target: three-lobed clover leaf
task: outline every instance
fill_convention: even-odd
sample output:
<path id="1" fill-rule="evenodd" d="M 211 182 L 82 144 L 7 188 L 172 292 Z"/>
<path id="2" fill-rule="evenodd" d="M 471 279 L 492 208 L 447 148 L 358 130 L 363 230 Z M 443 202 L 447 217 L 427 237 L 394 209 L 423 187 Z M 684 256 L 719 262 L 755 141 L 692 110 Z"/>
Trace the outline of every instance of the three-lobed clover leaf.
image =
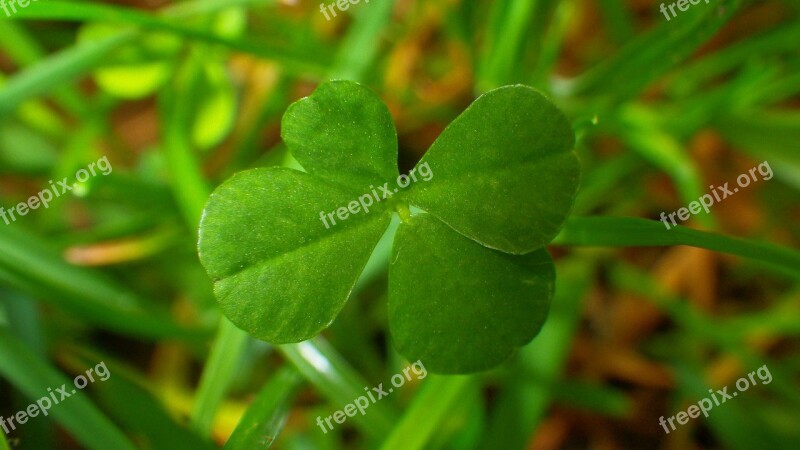
<path id="1" fill-rule="evenodd" d="M 224 313 L 233 323 L 256 337 L 276 344 L 304 341 L 325 329 L 337 317 L 395 211 L 403 218 L 394 239 L 389 269 L 389 325 L 395 349 L 410 360 L 422 359 L 430 370 L 441 373 L 469 373 L 495 367 L 532 339 L 545 321 L 554 286 L 555 268 L 544 246 L 553 239 L 569 213 L 578 185 L 579 165 L 572 148 L 575 140 L 567 119 L 543 96 L 528 86 L 507 86 L 484 94 L 448 126 L 415 168 L 418 174 L 425 168 L 430 177 L 398 190 L 397 135 L 389 110 L 372 91 L 353 81 L 336 81 L 323 84 L 311 95 L 290 106 L 282 121 L 282 137 L 305 172 L 284 168 L 260 168 L 239 173 L 218 187 L 209 199 L 200 226 L 199 255 L 214 284 L 215 293 Z M 408 215 L 409 207 L 420 213 Z"/>

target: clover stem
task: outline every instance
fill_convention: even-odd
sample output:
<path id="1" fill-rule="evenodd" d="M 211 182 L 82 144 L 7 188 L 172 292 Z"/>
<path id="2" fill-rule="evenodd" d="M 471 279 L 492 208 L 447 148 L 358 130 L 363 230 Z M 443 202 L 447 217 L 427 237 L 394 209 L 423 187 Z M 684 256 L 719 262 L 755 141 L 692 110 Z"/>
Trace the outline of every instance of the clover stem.
<path id="1" fill-rule="evenodd" d="M 406 224 L 410 222 L 411 216 L 411 212 L 407 204 L 399 203 L 396 206 L 396 210 L 402 222 Z"/>

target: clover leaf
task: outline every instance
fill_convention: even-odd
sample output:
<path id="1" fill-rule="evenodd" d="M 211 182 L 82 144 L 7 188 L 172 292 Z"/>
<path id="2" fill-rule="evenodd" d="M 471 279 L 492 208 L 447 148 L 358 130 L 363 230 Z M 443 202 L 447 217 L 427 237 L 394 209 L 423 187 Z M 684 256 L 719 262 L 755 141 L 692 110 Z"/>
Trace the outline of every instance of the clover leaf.
<path id="1" fill-rule="evenodd" d="M 546 245 L 554 238 L 571 208 L 578 184 L 579 166 L 573 149 L 574 137 L 567 119 L 545 98 L 532 89 L 520 85 L 495 89 L 481 97 L 449 125 L 424 156 L 419 164 L 429 164 L 435 182 L 413 184 L 410 202 L 437 217 L 458 232 L 488 247 L 515 254 L 524 254 Z"/>
<path id="2" fill-rule="evenodd" d="M 458 373 L 478 371 L 499 364 L 510 356 L 516 348 L 531 340 L 545 321 L 553 289 L 555 273 L 553 263 L 547 251 L 543 249 L 521 256 L 490 250 L 457 233 L 430 214 L 413 217 L 408 224 L 401 224 L 395 237 L 389 280 L 389 320 L 395 347 L 410 360 L 425 360 L 428 369 L 440 373 Z"/>
<path id="3" fill-rule="evenodd" d="M 274 343 L 298 342 L 312 337 L 327 327 L 341 310 L 375 246 L 389 224 L 391 216 L 385 211 L 356 216 L 332 229 L 326 229 L 317 218 L 319 211 L 332 205 L 347 204 L 355 194 L 342 189 L 337 185 L 299 171 L 283 168 L 262 168 L 239 173 L 220 186 L 210 197 L 202 219 L 199 245 L 201 261 L 215 283 L 215 292 L 224 314 L 235 324 L 256 337 Z"/>
<path id="4" fill-rule="evenodd" d="M 309 97 L 299 100 L 290 106 L 283 118 L 281 136 L 297 161 L 310 173 L 343 185 L 359 189 L 358 195 L 368 190 L 368 186 L 380 184 L 398 176 L 397 157 L 397 136 L 394 123 L 387 107 L 372 91 L 357 83 L 345 81 L 334 81 L 322 85 Z"/>
<path id="5" fill-rule="evenodd" d="M 555 236 L 571 209 L 578 183 L 579 165 L 572 148 L 575 140 L 567 119 L 543 96 L 528 86 L 508 86 L 482 95 L 443 132 L 412 172 L 398 177 L 396 131 L 387 107 L 370 90 L 355 82 L 337 81 L 322 84 L 312 95 L 293 104 L 282 118 L 282 139 L 306 172 L 284 168 L 260 168 L 239 173 L 218 187 L 208 200 L 200 226 L 199 257 L 214 282 L 215 293 L 225 315 L 240 328 L 261 339 L 275 343 L 300 342 L 322 331 L 336 318 L 395 212 L 403 220 L 395 235 L 389 270 L 389 325 L 395 348 L 410 360 L 422 359 L 434 373 L 469 373 L 495 367 L 532 339 L 545 321 L 553 291 L 555 267 L 544 246 Z"/>

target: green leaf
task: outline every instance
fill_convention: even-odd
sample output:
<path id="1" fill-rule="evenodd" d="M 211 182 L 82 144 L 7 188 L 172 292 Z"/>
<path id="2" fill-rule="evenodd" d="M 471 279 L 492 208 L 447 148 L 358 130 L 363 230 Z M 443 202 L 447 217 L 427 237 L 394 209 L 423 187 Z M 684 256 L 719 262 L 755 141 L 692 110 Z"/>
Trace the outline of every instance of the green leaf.
<path id="1" fill-rule="evenodd" d="M 375 246 L 390 222 L 390 214 L 380 206 L 367 214 L 356 214 L 341 221 L 337 220 L 327 228 L 320 218 L 321 214 L 347 205 L 357 197 L 331 183 L 298 171 L 282 168 L 267 168 L 239 173 L 222 185 L 211 195 L 201 222 L 199 246 L 200 260 L 214 281 L 215 293 L 223 311 L 234 324 L 261 339 L 274 343 L 298 342 L 314 336 L 330 324 L 342 308 Z"/>
<path id="2" fill-rule="evenodd" d="M 282 137 L 295 158 L 308 172 L 337 183 L 367 191 L 369 185 L 379 185 L 398 176 L 397 159 L 397 136 L 393 120 L 385 104 L 370 89 L 351 81 L 333 81 L 319 86 L 311 96 L 302 99 L 290 106 L 283 118 L 282 125 Z"/>
<path id="3" fill-rule="evenodd" d="M 120 98 L 133 99 L 143 98 L 153 93 L 165 83 L 174 70 L 174 60 L 181 48 L 181 41 L 174 36 L 163 33 L 143 34 L 135 44 L 126 45 L 116 50 L 105 59 L 103 65 L 94 72 L 94 79 L 103 90 Z M 78 43 L 99 42 L 112 37 L 119 33 L 119 25 L 107 23 L 92 23 L 82 26 L 78 35 Z"/>
<path id="4" fill-rule="evenodd" d="M 510 255 L 486 248 L 456 233 L 429 214 L 414 216 L 409 223 L 401 225 L 396 235 L 389 275 L 389 318 L 391 331 L 396 349 L 409 360 L 422 360 L 429 369 L 438 373 L 466 373 L 488 369 L 506 360 L 521 346 L 526 344 L 538 333 L 546 318 L 554 286 L 555 268 L 545 248 L 524 256 Z"/>
<path id="5" fill-rule="evenodd" d="M 434 215 L 460 233 L 488 247 L 512 254 L 525 254 L 543 246 L 553 239 L 571 209 L 578 186 L 579 163 L 573 150 L 574 135 L 566 118 L 552 103 L 532 88 L 519 85 L 496 89 L 480 97 L 462 114 L 445 129 L 417 166 L 428 164 L 433 176 L 429 182 L 413 184 L 408 193 L 411 203 Z"/>
<path id="6" fill-rule="evenodd" d="M 96 83 L 105 91 L 117 97 L 128 99 L 140 99 L 150 95 L 163 85 L 171 74 L 172 68 L 169 64 L 160 62 L 146 63 L 135 65 L 122 65 L 106 67 L 97 70 L 94 75 Z"/>
<path id="7" fill-rule="evenodd" d="M 231 80 L 224 65 L 220 62 L 209 62 L 204 64 L 201 99 L 192 129 L 192 138 L 194 144 L 202 149 L 209 149 L 221 143 L 229 134 L 233 128 L 237 117 L 237 96 Z"/>

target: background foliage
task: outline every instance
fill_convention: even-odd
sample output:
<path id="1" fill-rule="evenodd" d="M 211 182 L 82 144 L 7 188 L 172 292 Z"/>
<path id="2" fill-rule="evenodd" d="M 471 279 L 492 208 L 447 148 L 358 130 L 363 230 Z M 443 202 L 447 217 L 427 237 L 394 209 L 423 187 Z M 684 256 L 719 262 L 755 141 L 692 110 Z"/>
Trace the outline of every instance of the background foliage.
<path id="1" fill-rule="evenodd" d="M 252 449 L 274 442 L 276 448 L 492 449 L 535 448 L 793 448 L 798 441 L 800 305 L 798 239 L 800 49 L 800 4 L 793 0 L 710 0 L 666 22 L 654 1 L 614 0 L 370 1 L 326 22 L 316 3 L 262 0 L 201 0 L 186 2 L 72 2 L 41 0 L 9 17 L 0 12 L 0 206 L 10 207 L 104 155 L 114 164 L 111 176 L 93 178 L 68 196 L 0 228 L 0 414 L 8 416 L 102 360 L 113 375 L 18 429 L 0 443 L 24 449 L 115 448 L 200 449 L 221 447 Z M 550 248 L 557 265 L 556 298 L 540 336 L 499 369 L 469 377 L 428 377 L 395 393 L 326 435 L 313 424 L 401 370 L 405 364 L 386 342 L 386 260 L 390 246 L 381 244 L 341 315 L 323 336 L 301 344 L 273 346 L 249 338 L 222 319 L 196 252 L 197 223 L 211 189 L 241 169 L 295 164 L 279 139 L 280 119 L 288 105 L 332 77 L 357 80 L 373 88 L 388 105 L 398 128 L 401 173 L 413 166 L 445 126 L 480 93 L 505 84 L 526 83 L 546 93 L 567 114 L 575 131 L 584 175 L 572 219 Z M 776 177 L 748 188 L 686 224 L 707 231 L 665 230 L 654 218 L 683 206 L 767 159 Z M 656 419 L 670 415 L 766 363 L 774 379 L 665 436 Z"/>

